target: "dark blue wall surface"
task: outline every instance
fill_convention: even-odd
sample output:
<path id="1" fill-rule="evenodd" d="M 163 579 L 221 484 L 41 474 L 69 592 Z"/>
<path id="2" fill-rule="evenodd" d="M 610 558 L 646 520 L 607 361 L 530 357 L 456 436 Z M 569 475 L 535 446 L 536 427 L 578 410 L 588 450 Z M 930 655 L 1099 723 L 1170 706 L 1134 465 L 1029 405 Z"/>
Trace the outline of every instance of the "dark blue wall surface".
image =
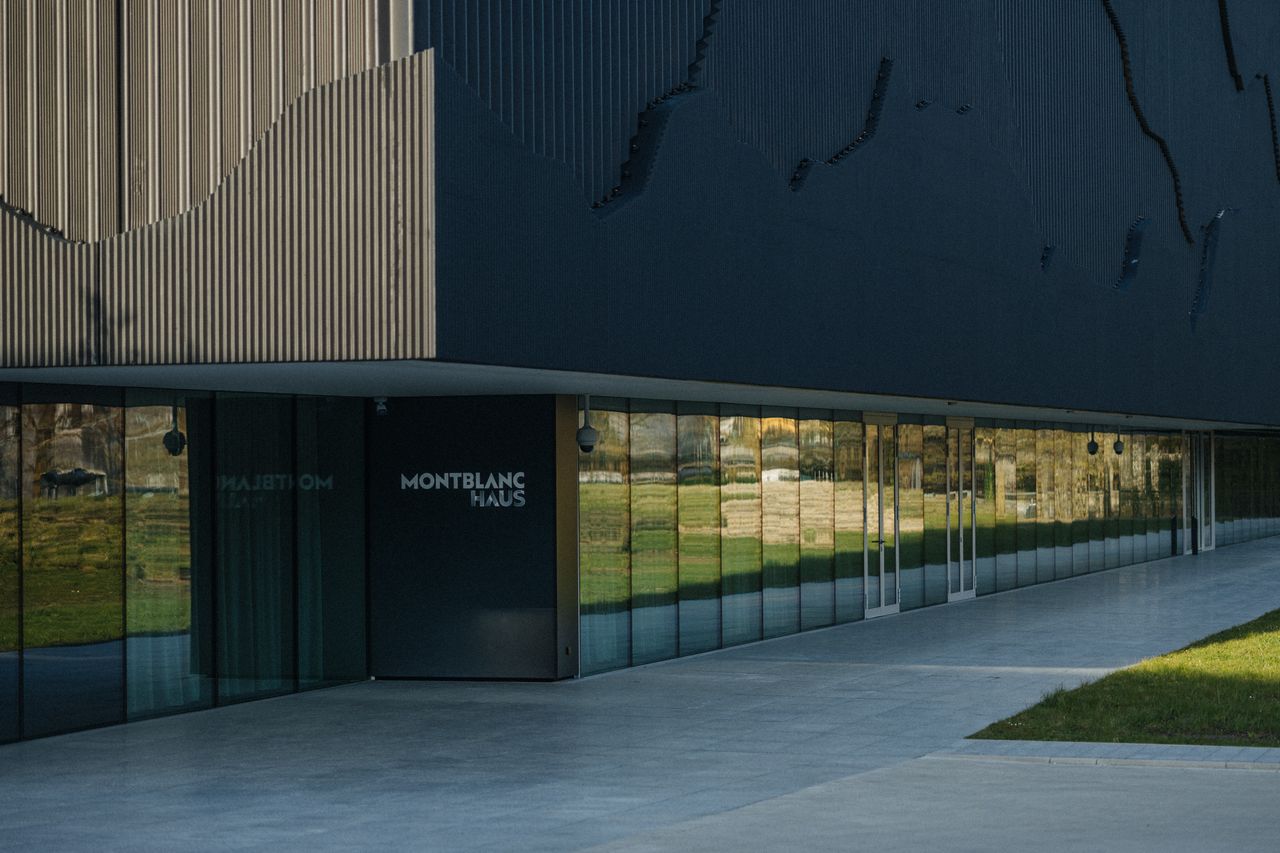
<path id="1" fill-rule="evenodd" d="M 391 399 L 388 414 L 370 419 L 369 492 L 370 666 L 376 677 L 511 678 L 557 678 L 557 633 L 555 397 L 436 398 Z M 523 472 L 521 486 L 472 490 L 464 486 L 405 488 L 402 478 L 423 474 L 478 472 L 484 476 Z M 472 498 L 492 499 L 493 504 L 473 505 Z"/>
<path id="2" fill-rule="evenodd" d="M 1127 100 L 1120 44 L 1102 0 L 1030 4 L 1013 0 L 957 3 L 722 0 L 499 0 L 483 3 L 430 1 L 417 7 L 418 47 L 438 46 L 439 355 L 451 360 L 1007 402 L 1280 424 L 1280 399 L 1269 390 L 1280 352 L 1274 332 L 1280 313 L 1280 184 L 1262 72 L 1280 79 L 1280 6 L 1261 0 L 1229 2 L 1231 32 L 1244 90 L 1238 92 L 1229 69 L 1218 5 L 1207 0 L 1112 4 L 1129 51 L 1134 94 L 1153 132 L 1167 140 L 1193 245 L 1184 238 L 1170 168 Z M 861 136 L 836 166 L 817 162 L 794 191 L 791 182 L 801 160 L 826 161 Z M 651 110 L 631 151 L 644 105 L 686 82 L 693 86 Z M 877 85 L 883 93 L 878 120 L 867 122 Z M 1204 229 L 1223 209 L 1207 255 Z M 611 203 L 593 208 L 615 185 L 623 188 Z M 1126 252 L 1139 261 L 1121 281 Z"/>

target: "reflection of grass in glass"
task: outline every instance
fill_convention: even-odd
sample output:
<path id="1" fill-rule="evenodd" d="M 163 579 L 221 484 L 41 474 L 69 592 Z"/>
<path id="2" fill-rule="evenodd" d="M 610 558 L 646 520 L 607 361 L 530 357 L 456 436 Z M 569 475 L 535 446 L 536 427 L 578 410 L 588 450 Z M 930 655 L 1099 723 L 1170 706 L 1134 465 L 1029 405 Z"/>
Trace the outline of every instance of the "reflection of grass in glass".
<path id="1" fill-rule="evenodd" d="M 632 607 L 669 605 L 675 602 L 677 593 L 676 506 L 676 489 L 673 484 L 636 484 L 631 488 L 632 511 L 631 571 Z"/>
<path id="2" fill-rule="evenodd" d="M 30 499 L 26 505 L 24 577 L 24 636 L 27 647 L 37 647 L 97 642 L 121 637 L 122 621 L 121 582 L 121 500 L 118 496 L 75 496 L 52 499 Z"/>
<path id="3" fill-rule="evenodd" d="M 626 610 L 630 593 L 629 560 L 628 550 L 630 533 L 628 488 L 624 485 L 605 483 L 580 483 L 579 488 L 580 516 L 580 605 L 582 614 L 609 613 Z"/>
<path id="4" fill-rule="evenodd" d="M 799 549 L 797 543 L 765 543 L 762 550 L 763 558 L 763 583 L 766 588 L 775 589 L 784 589 L 797 588 L 799 581 Z"/>
<path id="5" fill-rule="evenodd" d="M 735 530 L 754 530 L 760 522 L 761 503 L 754 483 L 724 487 L 703 484 L 678 486 L 678 507 L 681 529 L 678 541 L 671 530 L 642 528 L 630 532 L 625 486 L 584 482 L 580 487 L 582 535 L 583 612 L 614 612 L 627 609 L 631 586 L 628 576 L 627 535 L 636 552 L 669 553 L 678 546 L 680 599 L 689 600 L 760 591 L 767 577 L 771 586 L 790 586 L 799 559 L 803 579 L 827 574 L 826 552 L 815 556 L 813 569 L 806 569 L 806 545 L 763 543 L 755 536 L 732 535 Z M 923 500 L 924 516 L 909 522 L 904 516 L 899 537 L 905 567 L 920 556 L 928 566 L 946 564 L 946 501 L 941 494 L 927 494 Z M 978 501 L 976 555 L 979 559 L 1018 553 L 1018 527 L 1012 516 L 999 524 L 991 512 L 990 502 Z M 842 526 L 834 532 L 834 564 L 837 577 L 863 577 L 863 531 Z M 1087 519 L 1044 524 L 1061 525 L 1062 541 L 1089 543 L 1091 526 Z M 670 602 L 664 592 L 660 600 L 641 595 L 634 606 Z M 893 566 L 894 547 L 886 544 L 886 566 Z M 1168 521 L 1156 528 L 1168 536 Z M 661 574 L 664 568 L 655 564 L 650 569 Z M 795 530 L 798 518 L 788 523 Z M 1029 528 L 1038 534 L 1039 524 Z M 784 523 L 775 517 L 774 526 Z"/>
<path id="6" fill-rule="evenodd" d="M 180 494 L 156 492 L 130 495 L 127 502 L 127 628 L 130 635 L 179 632 L 189 630 L 191 615 L 191 561 L 188 500 Z"/>
<path id="7" fill-rule="evenodd" d="M 681 600 L 714 599 L 720 595 L 720 566 L 719 487 L 707 484 L 693 485 L 681 484 L 678 491 L 680 524 L 679 539 L 679 558 L 680 596 Z"/>
<path id="8" fill-rule="evenodd" d="M 17 573 L 18 523 L 16 499 L 0 502 L 0 652 L 17 650 L 18 642 L 18 577 Z"/>
<path id="9" fill-rule="evenodd" d="M 1121 742 L 1186 743 L 1280 747 L 1280 609 L 1258 619 L 1211 636 L 1171 654 L 1153 658 L 1071 691 L 1060 689 L 1046 696 L 1040 704 L 988 727 L 973 736 L 981 738 Z"/>

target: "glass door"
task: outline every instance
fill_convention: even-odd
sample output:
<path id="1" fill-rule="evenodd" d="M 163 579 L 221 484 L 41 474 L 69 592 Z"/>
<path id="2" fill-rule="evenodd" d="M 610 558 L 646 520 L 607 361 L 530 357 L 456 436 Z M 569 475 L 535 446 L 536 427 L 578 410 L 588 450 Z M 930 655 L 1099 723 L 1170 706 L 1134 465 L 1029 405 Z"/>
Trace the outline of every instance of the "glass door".
<path id="1" fill-rule="evenodd" d="M 897 613 L 899 609 L 898 556 L 897 549 L 897 493 L 895 477 L 897 451 L 896 434 L 896 416 L 864 414 L 866 437 L 864 444 L 866 455 L 866 523 L 864 575 L 865 617 L 870 618 Z"/>
<path id="2" fill-rule="evenodd" d="M 947 431 L 947 504 L 946 508 L 948 579 L 948 603 L 975 597 L 975 567 L 976 515 L 973 497 L 974 455 L 974 429 L 972 420 L 949 419 Z"/>
<path id="3" fill-rule="evenodd" d="M 1189 463 L 1184 469 L 1186 473 L 1185 485 L 1187 492 L 1184 503 L 1186 515 L 1185 522 L 1190 534 L 1189 553 L 1211 550 L 1215 547 L 1214 460 L 1214 433 L 1187 433 L 1187 446 Z"/>

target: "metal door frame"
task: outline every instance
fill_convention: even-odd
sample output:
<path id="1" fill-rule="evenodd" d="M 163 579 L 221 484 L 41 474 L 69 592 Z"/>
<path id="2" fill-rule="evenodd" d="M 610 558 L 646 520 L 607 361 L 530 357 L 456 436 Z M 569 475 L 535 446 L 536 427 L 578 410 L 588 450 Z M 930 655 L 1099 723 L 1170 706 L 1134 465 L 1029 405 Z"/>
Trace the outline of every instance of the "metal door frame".
<path id="1" fill-rule="evenodd" d="M 976 464 L 976 436 L 975 423 L 972 418 L 950 418 L 946 420 L 947 436 L 946 492 L 947 568 L 947 583 L 948 603 L 969 600 L 976 597 L 976 502 L 974 498 L 973 481 Z M 950 457 L 951 437 L 954 430 L 956 453 L 955 468 L 959 482 L 955 484 L 955 501 L 959 518 L 959 552 L 958 559 L 953 559 L 952 546 L 952 461 Z M 958 563 L 960 591 L 952 591 L 952 562 Z M 964 510 L 965 463 L 968 467 L 968 480 L 970 495 L 967 514 Z M 962 434 L 967 431 L 970 435 L 968 454 L 963 453 Z M 965 589 L 966 564 L 969 586 Z M 969 534 L 966 544 L 966 526 Z"/>
<path id="2" fill-rule="evenodd" d="M 884 447 L 882 434 L 877 435 L 877 473 L 878 529 L 876 533 L 878 545 L 879 575 L 879 602 L 873 607 L 867 592 L 869 585 L 869 544 L 871 532 L 866 520 L 865 503 L 868 477 L 864 477 L 864 618 L 870 619 L 899 613 L 901 589 L 900 578 L 899 518 L 898 483 L 895 475 L 892 495 L 894 548 L 894 574 L 895 592 L 893 604 L 885 604 L 884 514 L 885 495 L 884 480 Z M 898 419 L 896 414 L 880 413 L 863 413 L 863 425 L 893 428 L 895 457 L 891 462 L 896 466 L 897 435 L 896 430 Z M 864 471 L 868 470 L 869 454 L 864 434 Z"/>
<path id="3" fill-rule="evenodd" d="M 1193 554 L 1193 538 L 1196 542 L 1195 550 L 1200 552 L 1214 550 L 1216 545 L 1215 433 L 1211 432 L 1185 432 L 1188 463 L 1184 465 L 1183 521 L 1185 533 L 1184 554 Z"/>

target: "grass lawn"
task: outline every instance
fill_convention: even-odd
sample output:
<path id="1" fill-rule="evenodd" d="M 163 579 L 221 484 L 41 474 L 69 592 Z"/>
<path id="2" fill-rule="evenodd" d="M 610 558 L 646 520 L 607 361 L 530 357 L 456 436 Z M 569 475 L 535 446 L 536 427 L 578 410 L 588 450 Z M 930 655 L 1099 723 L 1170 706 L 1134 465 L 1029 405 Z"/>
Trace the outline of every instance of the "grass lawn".
<path id="1" fill-rule="evenodd" d="M 1147 660 L 1070 691 L 1058 689 L 1037 705 L 972 735 L 976 738 L 1116 742 L 1174 743 L 1280 747 L 1280 609 L 1257 619 L 1203 639 L 1182 650 Z"/>

